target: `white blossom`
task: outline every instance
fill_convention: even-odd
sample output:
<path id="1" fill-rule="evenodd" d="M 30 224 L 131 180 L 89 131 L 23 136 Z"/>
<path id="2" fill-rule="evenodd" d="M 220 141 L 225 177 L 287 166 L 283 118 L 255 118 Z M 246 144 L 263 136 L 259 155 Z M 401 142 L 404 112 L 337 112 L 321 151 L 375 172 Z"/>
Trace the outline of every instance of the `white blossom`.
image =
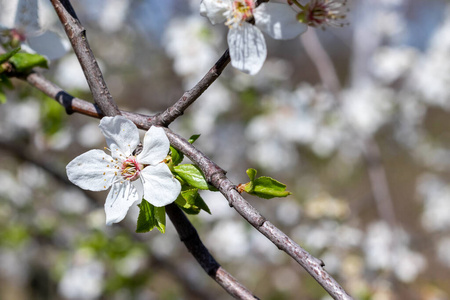
<path id="1" fill-rule="evenodd" d="M 173 176 L 167 165 L 163 161 L 167 155 L 170 144 L 163 129 L 151 126 L 144 139 L 142 152 L 136 156 L 134 152 L 139 143 L 139 133 L 137 127 L 129 120 L 120 116 L 115 117 L 104 117 L 101 121 L 99 126 L 106 139 L 109 148 L 111 152 L 111 156 L 100 150 L 91 150 L 75 158 L 66 167 L 69 180 L 78 186 L 86 190 L 97 191 L 105 190 L 112 187 L 107 197 L 105 205 L 106 221 L 108 225 L 119 222 L 124 218 L 129 208 L 135 203 L 139 203 L 143 197 L 154 206 L 160 207 L 172 203 L 177 197 L 181 189 L 181 185 Z"/>
<path id="2" fill-rule="evenodd" d="M 224 22 L 229 27 L 228 38 L 228 42 L 232 66 L 248 74 L 253 75 L 257 73 L 261 68 L 267 56 L 267 51 L 264 37 L 260 29 L 264 31 L 272 37 L 276 39 L 291 39 L 306 31 L 307 25 L 297 22 L 296 13 L 288 5 L 279 3 L 264 3 L 256 7 L 254 0 L 202 0 L 200 7 L 201 14 L 209 19 L 213 25 Z M 255 26 L 248 21 L 254 19 Z"/>

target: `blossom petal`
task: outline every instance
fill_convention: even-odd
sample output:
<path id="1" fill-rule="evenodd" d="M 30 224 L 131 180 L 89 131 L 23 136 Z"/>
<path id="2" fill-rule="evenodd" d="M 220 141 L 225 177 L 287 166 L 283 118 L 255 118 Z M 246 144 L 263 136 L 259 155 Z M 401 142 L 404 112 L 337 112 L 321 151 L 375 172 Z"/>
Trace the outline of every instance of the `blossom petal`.
<path id="1" fill-rule="evenodd" d="M 114 159 L 101 150 L 91 150 L 72 160 L 66 167 L 67 176 L 70 181 L 81 188 L 86 190 L 97 191 L 105 190 L 110 187 L 116 171 L 113 167 L 113 163 L 111 161 Z"/>
<path id="2" fill-rule="evenodd" d="M 138 194 L 138 197 L 141 201 L 143 197 L 143 185 L 142 180 L 133 180 L 135 181 L 131 181 L 131 182 L 135 188 Z M 139 202 L 138 205 L 140 202 L 139 200 Z"/>
<path id="3" fill-rule="evenodd" d="M 136 158 L 139 163 L 144 164 L 156 165 L 163 161 L 167 155 L 170 147 L 170 143 L 163 129 L 159 127 L 153 126 L 146 132 L 144 139 L 142 151 Z"/>
<path id="4" fill-rule="evenodd" d="M 267 51 L 264 37 L 261 31 L 255 26 L 244 21 L 243 23 L 230 29 L 228 33 L 228 42 L 232 66 L 248 74 L 253 75 L 257 73 L 261 68 L 267 56 Z"/>
<path id="5" fill-rule="evenodd" d="M 117 183 L 113 184 L 111 189 L 108 195 L 104 206 L 106 215 L 106 224 L 110 225 L 113 223 L 117 223 L 124 219 L 130 207 L 135 203 L 142 200 L 136 187 L 129 181 L 125 181 L 122 183 Z"/>
<path id="6" fill-rule="evenodd" d="M 99 126 L 102 132 L 105 137 L 107 144 L 111 151 L 112 156 L 116 158 L 120 156 L 120 153 L 126 157 L 130 156 L 139 144 L 139 132 L 137 128 L 134 123 L 124 117 L 120 116 L 116 116 L 114 117 L 104 117 L 100 122 Z"/>
<path id="7" fill-rule="evenodd" d="M 200 14 L 208 18 L 212 24 L 216 24 L 225 22 L 226 18 L 224 14 L 225 13 L 232 10 L 232 2 L 229 0 L 202 0 L 200 7 Z"/>
<path id="8" fill-rule="evenodd" d="M 307 30 L 307 25 L 298 21 L 296 15 L 297 14 L 289 5 L 278 3 L 263 3 L 256 8 L 254 14 L 255 22 L 256 26 L 271 36 L 272 38 L 281 40 L 292 39 L 303 33 Z"/>
<path id="9" fill-rule="evenodd" d="M 181 190 L 181 186 L 179 181 L 174 178 L 167 165 L 163 163 L 161 163 L 155 166 L 149 166 L 145 167 L 141 173 L 141 177 L 143 182 L 144 192 L 144 198 L 150 203 L 155 206 L 159 207 L 167 205 L 175 201 L 179 194 Z"/>

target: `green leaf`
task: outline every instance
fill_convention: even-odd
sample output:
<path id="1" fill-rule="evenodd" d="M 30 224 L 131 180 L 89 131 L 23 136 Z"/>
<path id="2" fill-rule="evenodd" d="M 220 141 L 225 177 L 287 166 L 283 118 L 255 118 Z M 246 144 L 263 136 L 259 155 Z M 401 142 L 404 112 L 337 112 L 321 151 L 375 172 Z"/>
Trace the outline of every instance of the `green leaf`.
<path id="1" fill-rule="evenodd" d="M 12 50 L 11 51 L 4 54 L 0 55 L 0 64 L 1 64 L 7 61 L 21 49 L 19 46 L 18 48 L 16 48 Z"/>
<path id="2" fill-rule="evenodd" d="M 252 182 L 255 179 L 257 172 L 255 169 L 251 168 L 249 170 L 248 168 L 246 172 Z"/>
<path id="3" fill-rule="evenodd" d="M 49 68 L 48 67 L 48 63 L 45 57 L 41 55 L 37 54 L 23 53 L 17 53 L 8 60 L 14 65 L 15 69 L 19 72 L 25 72 L 30 70 L 35 67 Z"/>
<path id="4" fill-rule="evenodd" d="M 197 135 L 193 135 L 189 138 L 188 142 L 192 144 L 200 137 L 200 134 L 195 134 Z"/>
<path id="5" fill-rule="evenodd" d="M 195 199 L 197 198 L 198 194 L 198 189 L 196 188 L 192 189 L 186 190 L 185 191 L 181 191 L 181 195 L 186 201 L 188 205 L 195 205 Z"/>
<path id="6" fill-rule="evenodd" d="M 209 208 L 200 195 L 198 195 L 198 196 L 195 200 L 195 206 L 203 210 L 209 214 L 211 214 L 211 212 Z"/>
<path id="7" fill-rule="evenodd" d="M 208 185 L 204 176 L 200 170 L 195 166 L 191 164 L 184 164 L 182 165 L 176 166 L 175 165 L 174 170 L 179 177 L 188 184 L 193 187 L 203 190 L 209 190 L 216 191 L 218 190 L 213 187 Z"/>
<path id="8" fill-rule="evenodd" d="M 173 165 L 177 165 L 183 161 L 184 155 L 176 149 L 174 147 L 170 146 L 171 154 L 172 157 L 172 161 Z"/>
<path id="9" fill-rule="evenodd" d="M 184 212 L 191 215 L 195 215 L 199 213 L 200 212 L 200 208 L 197 207 L 189 204 L 186 201 L 182 196 L 179 196 L 175 202 Z"/>
<path id="10" fill-rule="evenodd" d="M 250 168 L 246 172 L 250 179 L 250 182 L 244 184 L 240 184 L 238 187 L 239 192 L 245 191 L 250 194 L 257 196 L 261 198 L 270 199 L 276 197 L 285 197 L 291 194 L 289 191 L 286 191 L 286 185 L 270 177 L 263 176 L 256 179 L 257 170 Z"/>
<path id="11" fill-rule="evenodd" d="M 257 196 L 262 198 L 269 199 L 276 197 L 285 197 L 291 194 L 289 191 L 286 191 L 286 185 L 274 179 L 269 177 L 264 176 L 260 177 L 253 181 L 253 189 L 249 193 Z"/>
<path id="12" fill-rule="evenodd" d="M 156 207 L 154 206 L 144 199 L 139 205 L 140 211 L 137 222 L 137 226 L 136 231 L 138 233 L 143 233 L 148 232 L 152 230 L 156 227 L 161 233 L 165 233 L 165 207 Z"/>
<path id="13" fill-rule="evenodd" d="M 193 188 L 195 189 L 191 189 L 183 190 L 175 202 L 180 208 L 188 214 L 198 214 L 202 209 L 210 214 L 211 214 L 209 208 L 199 194 L 197 188 Z"/>

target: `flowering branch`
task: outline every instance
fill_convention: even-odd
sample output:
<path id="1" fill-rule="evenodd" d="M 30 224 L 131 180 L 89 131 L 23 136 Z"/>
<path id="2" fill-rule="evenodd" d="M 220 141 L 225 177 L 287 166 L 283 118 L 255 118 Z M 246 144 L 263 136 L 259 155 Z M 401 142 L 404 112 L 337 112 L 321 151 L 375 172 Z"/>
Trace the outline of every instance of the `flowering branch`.
<path id="1" fill-rule="evenodd" d="M 245 219 L 281 250 L 285 252 L 302 266 L 334 299 L 352 299 L 336 281 L 333 277 L 324 270 L 322 261 L 314 257 L 297 244 L 284 233 L 266 219 L 238 193 L 234 184 L 225 176 L 225 172 L 205 155 L 186 140 L 169 129 L 165 129 L 171 144 L 199 166 L 208 181 L 214 186 L 219 189 L 234 209 Z M 35 87 L 56 100 L 65 107 L 68 112 L 76 112 L 98 118 L 103 116 L 98 110 L 95 105 L 71 96 L 53 83 L 51 83 L 42 76 L 36 73 L 33 73 L 22 78 L 27 81 Z M 152 117 L 139 114 L 122 112 L 122 115 L 133 121 L 139 128 L 148 130 L 153 124 L 154 119 Z"/>
<path id="2" fill-rule="evenodd" d="M 218 166 L 186 140 L 166 128 L 166 133 L 172 145 L 192 160 L 203 172 L 207 181 L 218 189 L 226 198 L 231 206 L 253 226 L 277 246 L 293 258 L 335 299 L 352 299 L 342 288 L 323 268 L 323 262 L 311 255 L 266 219 L 240 195 L 235 186 L 225 175 L 225 171 Z M 77 112 L 97 117 L 120 115 L 121 113 L 112 99 L 97 63 L 87 42 L 84 30 L 68 0 L 51 0 L 54 7 L 64 27 L 87 78 L 97 106 L 73 97 L 36 73 L 27 75 L 23 78 L 63 105 L 68 113 Z M 250 292 L 225 271 L 219 265 L 209 253 L 198 237 L 194 227 L 190 224 L 185 215 L 175 206 L 167 206 L 167 213 L 176 227 L 181 239 L 207 273 L 232 295 L 244 299 L 254 299 Z M 218 62 L 194 88 L 184 94 L 177 103 L 165 112 L 152 118 L 147 116 L 130 113 L 123 114 L 143 129 L 148 129 L 153 125 L 168 125 L 179 116 L 183 114 L 184 110 L 198 98 L 220 74 L 229 62 L 230 58 L 227 50 Z"/>
<path id="3" fill-rule="evenodd" d="M 120 115 L 120 112 L 109 91 L 100 69 L 87 40 L 86 32 L 71 5 L 69 0 L 50 0 L 64 28 L 82 68 L 93 96 L 95 102 L 101 110 L 106 116 L 111 116 Z"/>

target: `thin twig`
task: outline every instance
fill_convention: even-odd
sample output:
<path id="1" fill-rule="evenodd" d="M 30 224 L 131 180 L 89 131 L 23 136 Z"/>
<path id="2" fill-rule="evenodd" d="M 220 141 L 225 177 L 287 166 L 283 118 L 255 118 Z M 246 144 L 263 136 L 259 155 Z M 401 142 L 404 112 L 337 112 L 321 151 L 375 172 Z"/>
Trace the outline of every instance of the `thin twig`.
<path id="1" fill-rule="evenodd" d="M 50 0 L 64 28 L 82 68 L 95 102 L 101 110 L 105 116 L 111 116 L 120 115 L 120 112 L 109 91 L 100 69 L 87 40 L 86 32 L 78 18 L 69 0 Z"/>
<path id="2" fill-rule="evenodd" d="M 196 100 L 200 97 L 203 93 L 220 75 L 224 69 L 230 61 L 230 55 L 227 49 L 221 57 L 202 79 L 191 89 L 185 92 L 181 98 L 173 105 L 168 108 L 163 112 L 155 116 L 155 123 L 166 127 L 177 118 L 182 115 L 187 108 Z"/>
<path id="3" fill-rule="evenodd" d="M 165 130 L 172 145 L 179 150 L 200 167 L 206 178 L 212 185 L 219 189 L 234 209 L 245 219 L 280 249 L 284 251 L 295 260 L 335 299 L 352 299 L 336 281 L 323 268 L 323 263 L 318 259 L 314 257 L 293 241 L 284 233 L 268 221 L 238 193 L 231 181 L 225 176 L 225 172 L 205 155 L 186 140 L 168 129 Z M 35 74 L 31 74 L 23 78 L 35 86 L 35 87 L 56 100 L 72 112 L 77 112 L 91 116 L 101 118 L 101 114 L 99 114 L 94 105 L 85 101 L 69 96 L 73 101 L 63 101 L 51 95 L 68 95 L 65 91 L 50 83 L 43 77 Z M 132 113 L 122 114 L 131 119 L 140 129 L 149 129 L 152 125 L 152 117 Z M 77 105 L 82 106 L 79 110 Z M 46 90 L 48 87 L 52 91 Z"/>

